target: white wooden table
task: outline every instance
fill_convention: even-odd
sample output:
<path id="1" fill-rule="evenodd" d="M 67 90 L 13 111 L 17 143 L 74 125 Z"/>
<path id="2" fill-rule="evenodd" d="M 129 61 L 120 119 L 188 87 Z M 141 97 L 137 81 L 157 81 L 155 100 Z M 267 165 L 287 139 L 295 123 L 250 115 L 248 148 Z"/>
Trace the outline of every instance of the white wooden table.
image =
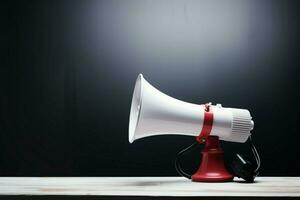
<path id="1" fill-rule="evenodd" d="M 199 197 L 300 197 L 300 177 L 258 177 L 253 184 L 242 183 L 236 178 L 235 182 L 223 183 L 200 183 L 192 182 L 184 178 L 178 177 L 0 177 L 0 197 L 4 195 L 7 196 L 11 195 L 15 196 L 24 195 L 29 195 L 33 196 L 38 195 L 44 196 L 49 195 L 77 196 L 78 195 L 87 197 L 86 195 L 111 197 L 112 196 L 124 197 L 128 196 L 135 197 L 196 197 L 199 199 Z"/>

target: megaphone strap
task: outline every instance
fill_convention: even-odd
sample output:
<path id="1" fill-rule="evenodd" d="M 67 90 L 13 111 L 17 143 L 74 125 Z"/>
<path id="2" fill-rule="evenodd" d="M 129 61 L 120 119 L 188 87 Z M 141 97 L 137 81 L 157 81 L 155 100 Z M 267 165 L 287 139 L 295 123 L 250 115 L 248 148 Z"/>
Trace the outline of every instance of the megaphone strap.
<path id="1" fill-rule="evenodd" d="M 206 139 L 210 134 L 212 129 L 213 123 L 213 118 L 214 120 L 213 113 L 213 112 L 211 108 L 211 103 L 206 103 L 204 106 L 204 115 L 203 126 L 201 131 L 199 135 L 199 136 L 196 137 L 196 140 L 200 143 L 204 143 Z"/>

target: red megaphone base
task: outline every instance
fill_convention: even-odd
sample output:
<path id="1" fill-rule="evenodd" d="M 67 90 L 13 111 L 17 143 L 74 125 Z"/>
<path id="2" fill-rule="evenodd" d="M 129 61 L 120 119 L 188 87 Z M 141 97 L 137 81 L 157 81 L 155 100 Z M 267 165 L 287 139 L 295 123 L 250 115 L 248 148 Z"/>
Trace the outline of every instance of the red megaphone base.
<path id="1" fill-rule="evenodd" d="M 199 168 L 196 173 L 192 176 L 192 181 L 199 182 L 225 182 L 232 181 L 233 179 L 233 175 L 229 173 L 225 167 L 223 157 L 223 152 L 221 148 L 220 149 L 219 138 L 218 136 L 210 136 L 206 139 L 205 143 L 205 147 L 201 153 L 202 155 L 202 160 Z"/>

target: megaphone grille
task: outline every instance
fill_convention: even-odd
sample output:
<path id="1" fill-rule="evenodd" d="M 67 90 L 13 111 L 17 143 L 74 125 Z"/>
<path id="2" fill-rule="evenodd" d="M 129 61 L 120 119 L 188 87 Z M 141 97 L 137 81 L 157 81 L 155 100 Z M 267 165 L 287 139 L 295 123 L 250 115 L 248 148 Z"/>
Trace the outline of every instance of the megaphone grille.
<path id="1" fill-rule="evenodd" d="M 137 78 L 132 99 L 130 114 L 129 133 L 129 141 L 131 144 L 134 140 L 134 136 L 135 130 L 137 126 L 140 114 L 141 105 L 142 101 L 142 79 L 143 77 L 141 73 Z"/>

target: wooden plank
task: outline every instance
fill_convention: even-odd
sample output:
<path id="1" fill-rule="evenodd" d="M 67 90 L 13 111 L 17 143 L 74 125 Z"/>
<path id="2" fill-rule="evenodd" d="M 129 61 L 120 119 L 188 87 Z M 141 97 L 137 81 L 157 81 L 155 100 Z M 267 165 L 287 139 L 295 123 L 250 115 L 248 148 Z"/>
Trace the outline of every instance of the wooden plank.
<path id="1" fill-rule="evenodd" d="M 300 197 L 300 177 L 258 177 L 253 184 L 242 183 L 239 179 L 235 179 L 235 182 L 221 183 L 196 183 L 180 177 L 0 177 L 0 195 L 72 195 L 115 196 L 149 196 L 172 197 L 221 197 L 219 196 L 229 197 Z"/>

